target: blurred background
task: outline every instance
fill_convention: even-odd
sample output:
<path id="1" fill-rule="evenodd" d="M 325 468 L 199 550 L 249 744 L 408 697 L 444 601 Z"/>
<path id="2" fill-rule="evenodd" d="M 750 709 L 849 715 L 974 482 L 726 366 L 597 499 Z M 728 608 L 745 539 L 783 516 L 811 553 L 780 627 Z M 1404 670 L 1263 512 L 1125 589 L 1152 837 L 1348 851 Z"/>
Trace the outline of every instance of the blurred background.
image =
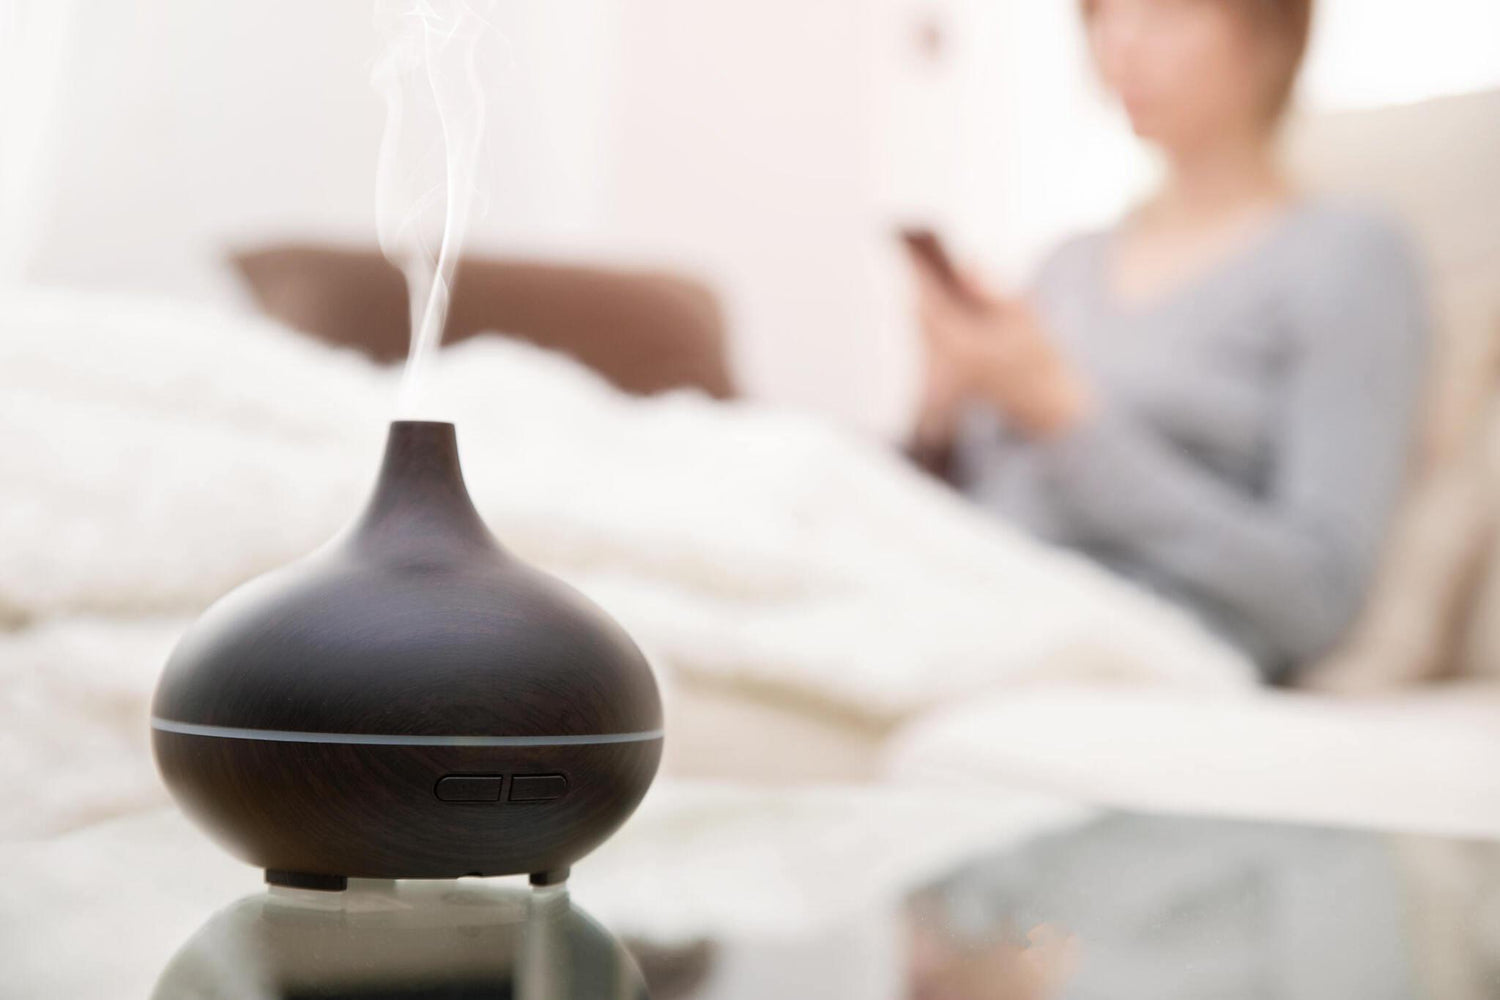
<path id="1" fill-rule="evenodd" d="M 1288 500 L 1269 485 L 1284 404 L 1276 363 L 1224 388 L 1212 363 L 1265 344 L 1146 357 L 1167 373 L 1160 435 L 1199 463 L 1148 462 L 1124 487 L 1073 468 L 1113 538 L 1057 539 L 971 481 L 958 493 L 908 459 L 930 372 L 931 313 L 899 232 L 928 226 L 999 295 L 1021 291 L 1067 238 L 1114 224 L 1168 176 L 1093 73 L 1083 9 L 1201 11 L 1206 0 L 508 0 L 494 6 L 504 56 L 483 68 L 489 102 L 478 198 L 428 399 L 459 426 L 467 482 L 486 523 L 518 554 L 565 578 L 620 620 L 656 666 L 668 715 L 664 770 L 639 813 L 574 875 L 577 897 L 628 943 L 661 997 L 1096 997 L 1500 997 L 1500 36 L 1495 0 L 1321 0 L 1281 146 L 1299 187 L 1354 199 L 1376 215 L 1268 264 L 1280 306 L 1318 305 L 1320 330 L 1421 334 L 1415 350 L 1367 362 L 1357 338 L 1328 396 L 1351 406 L 1301 428 L 1345 434 L 1300 464 L 1313 484 Z M 0 0 L 0 968 L 0 996 L 137 996 L 211 912 L 259 883 L 173 808 L 150 762 L 148 704 L 162 665 L 185 626 L 228 589 L 306 554 L 344 526 L 366 497 L 408 345 L 408 293 L 377 239 L 377 170 L 387 109 L 369 80 L 384 48 L 370 1 Z M 1208 621 L 1227 592 L 1293 632 L 1337 601 L 1294 687 Z M 1139 540 L 1180 556 L 1184 536 L 1204 588 L 1179 593 L 1110 559 Z M 1140 500 L 1211 492 L 1234 487 L 1206 520 Z M 1387 429 L 1381 476 L 1342 474 Z M 1358 572 L 1319 574 L 1348 537 Z M 1202 428 L 1251 453 L 1194 451 Z M 1229 329 L 1209 293 L 1198 333 Z M 1056 294 L 1048 320 L 1066 326 L 1075 297 Z M 1262 315 L 1227 292 L 1225 313 Z"/>
<path id="2" fill-rule="evenodd" d="M 978 0 L 698 3 L 685 0 L 568 0 L 502 8 L 501 25 L 516 54 L 504 107 L 494 114 L 490 211 L 470 230 L 472 252 L 674 267 L 704 279 L 725 304 L 735 372 L 747 392 L 896 435 L 909 411 L 917 356 L 893 230 L 901 220 L 924 219 L 942 230 L 958 252 L 1004 280 L 1020 281 L 1062 235 L 1109 221 L 1141 194 L 1154 169 L 1090 76 L 1075 4 Z M 291 240 L 367 248 L 374 244 L 375 166 L 384 108 L 368 81 L 379 47 L 367 2 L 203 4 L 180 0 L 112 5 L 73 0 L 44 5 L 8 33 L 3 73 L 25 86 L 7 88 L 3 163 L 4 273 L 38 283 L 243 301 L 245 290 L 227 260 L 231 251 Z M 1301 97 L 1307 115 L 1342 115 L 1482 92 L 1500 86 L 1500 12 L 1481 0 L 1438 0 L 1416 7 L 1391 0 L 1326 0 L 1321 7 Z M 1359 152 L 1370 159 L 1401 158 L 1409 144 L 1397 130 Z M 1487 141 L 1476 119 L 1465 141 Z"/>

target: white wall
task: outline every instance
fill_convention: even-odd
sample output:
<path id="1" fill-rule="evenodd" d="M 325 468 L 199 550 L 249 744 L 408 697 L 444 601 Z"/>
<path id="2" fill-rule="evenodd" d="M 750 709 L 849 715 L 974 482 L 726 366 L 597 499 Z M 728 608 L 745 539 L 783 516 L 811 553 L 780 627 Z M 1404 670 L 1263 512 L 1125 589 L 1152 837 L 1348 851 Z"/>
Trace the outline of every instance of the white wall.
<path id="1" fill-rule="evenodd" d="M 723 288 L 737 333 L 736 363 L 743 380 L 760 395 L 871 420 L 900 363 L 890 356 L 902 339 L 881 308 L 878 249 L 890 242 L 889 223 L 873 212 L 876 178 L 871 149 L 878 110 L 872 106 L 873 44 L 886 27 L 878 5 L 836 0 L 765 0 L 736 4 L 681 0 L 634 3 L 623 25 L 613 231 L 624 246 L 707 274 Z"/>
<path id="2" fill-rule="evenodd" d="M 34 252 L 30 276 L 40 281 L 137 288 L 196 297 L 223 292 L 227 280 L 219 265 L 227 243 L 258 231 L 372 233 L 374 144 L 379 135 L 381 107 L 366 84 L 373 21 L 364 2 L 204 3 L 186 0 L 139 4 L 80 0 L 68 85 L 62 102 L 63 126 L 53 157 L 54 186 L 43 237 Z"/>
<path id="3" fill-rule="evenodd" d="M 374 244 L 374 168 L 385 111 L 368 80 L 377 45 L 371 0 L 258 0 L 248 3 L 189 0 L 77 0 L 79 8 L 51 167 L 53 183 L 40 240 L 32 249 L 29 275 L 34 281 L 141 289 L 196 298 L 233 294 L 233 282 L 221 262 L 228 246 L 272 238 L 307 236 Z M 597 228 L 605 194 L 611 66 L 611 0 L 512 0 L 501 6 L 520 66 L 504 119 L 497 117 L 488 221 L 474 230 L 479 245 L 505 239 L 534 244 Z"/>
<path id="4" fill-rule="evenodd" d="M 1306 103 L 1315 110 L 1347 110 L 1413 102 L 1439 96 L 1500 88 L 1500 1 L 1484 0 L 1321 0 L 1303 88 Z"/>

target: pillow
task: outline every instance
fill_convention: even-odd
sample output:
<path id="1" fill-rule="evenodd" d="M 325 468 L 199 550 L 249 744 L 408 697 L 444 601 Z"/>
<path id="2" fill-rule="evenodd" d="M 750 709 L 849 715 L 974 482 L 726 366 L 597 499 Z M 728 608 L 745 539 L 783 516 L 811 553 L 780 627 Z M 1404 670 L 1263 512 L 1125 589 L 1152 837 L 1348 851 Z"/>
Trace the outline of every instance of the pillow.
<path id="1" fill-rule="evenodd" d="M 726 357 L 724 321 L 714 294 L 699 282 L 670 274 L 624 271 L 527 261 L 464 258 L 457 271 L 443 342 L 451 344 L 485 331 L 499 331 L 573 356 L 625 391 L 646 395 L 681 387 L 697 388 L 718 399 L 735 395 Z M 399 272 L 376 251 L 287 244 L 236 253 L 232 259 L 262 310 L 283 323 L 339 346 L 352 346 L 383 362 L 405 357 L 409 341 L 407 288 Z"/>

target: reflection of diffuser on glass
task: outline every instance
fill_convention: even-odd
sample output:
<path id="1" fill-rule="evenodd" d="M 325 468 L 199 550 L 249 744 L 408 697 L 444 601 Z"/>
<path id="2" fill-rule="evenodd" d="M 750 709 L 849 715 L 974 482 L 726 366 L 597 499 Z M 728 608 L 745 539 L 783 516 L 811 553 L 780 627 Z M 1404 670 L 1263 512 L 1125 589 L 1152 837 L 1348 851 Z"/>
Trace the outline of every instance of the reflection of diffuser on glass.
<path id="1" fill-rule="evenodd" d="M 452 424 L 398 420 L 391 427 L 383 464 L 369 507 L 347 532 L 299 562 L 246 584 L 217 602 L 190 628 L 172 655 L 153 701 L 153 742 L 159 768 L 178 801 L 237 855 L 265 869 L 271 882 L 340 889 L 346 877 L 423 878 L 530 873 L 539 884 L 560 880 L 571 863 L 607 838 L 635 808 L 654 776 L 662 746 L 660 701 L 649 666 L 623 630 L 579 593 L 508 554 L 485 528 L 465 491 Z"/>
<path id="2" fill-rule="evenodd" d="M 619 940 L 571 903 L 564 888 L 528 893 L 513 888 L 480 883 L 445 886 L 354 882 L 347 893 L 332 899 L 291 891 L 259 894 L 239 901 L 216 914 L 185 943 L 160 976 L 152 996 L 156 1000 L 207 998 L 361 1000 L 418 1000 L 498 998 L 562 1000 L 647 1000 L 647 989 L 635 961 Z"/>

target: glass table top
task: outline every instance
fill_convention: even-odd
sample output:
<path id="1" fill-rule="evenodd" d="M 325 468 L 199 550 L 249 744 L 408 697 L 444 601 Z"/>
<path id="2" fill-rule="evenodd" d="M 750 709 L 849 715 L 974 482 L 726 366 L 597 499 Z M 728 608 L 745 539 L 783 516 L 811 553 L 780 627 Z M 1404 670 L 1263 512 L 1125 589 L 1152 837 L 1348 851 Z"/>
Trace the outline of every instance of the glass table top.
<path id="1" fill-rule="evenodd" d="M 1475 998 L 1500 996 L 1500 844 L 1247 822 L 1113 813 L 970 858 L 941 876 L 825 934 L 794 940 L 703 938 L 666 943 L 622 940 L 579 909 L 565 888 L 536 890 L 505 881 L 354 883 L 343 894 L 272 888 L 228 904 L 206 920 L 159 975 L 154 999 L 211 998 L 422 1000 L 429 998 L 632 998 L 734 1000 L 768 997 L 910 998 L 914 1000 L 1261 998 Z"/>
<path id="2" fill-rule="evenodd" d="M 1267 824 L 1117 814 L 1025 843 L 1010 851 L 975 859 L 908 900 L 910 996 L 931 1000 L 951 997 L 1186 998 L 1400 998 L 1500 996 L 1500 845 Z"/>
<path id="3" fill-rule="evenodd" d="M 274 888 L 235 902 L 211 917 L 178 952 L 161 975 L 153 995 L 158 1000 L 205 998 L 276 1000 L 442 1000 L 605 998 L 631 1000 L 647 996 L 636 962 L 618 940 L 572 904 L 566 888 L 524 889 L 467 879 L 450 882 L 376 882 L 355 880 L 343 893 Z"/>

